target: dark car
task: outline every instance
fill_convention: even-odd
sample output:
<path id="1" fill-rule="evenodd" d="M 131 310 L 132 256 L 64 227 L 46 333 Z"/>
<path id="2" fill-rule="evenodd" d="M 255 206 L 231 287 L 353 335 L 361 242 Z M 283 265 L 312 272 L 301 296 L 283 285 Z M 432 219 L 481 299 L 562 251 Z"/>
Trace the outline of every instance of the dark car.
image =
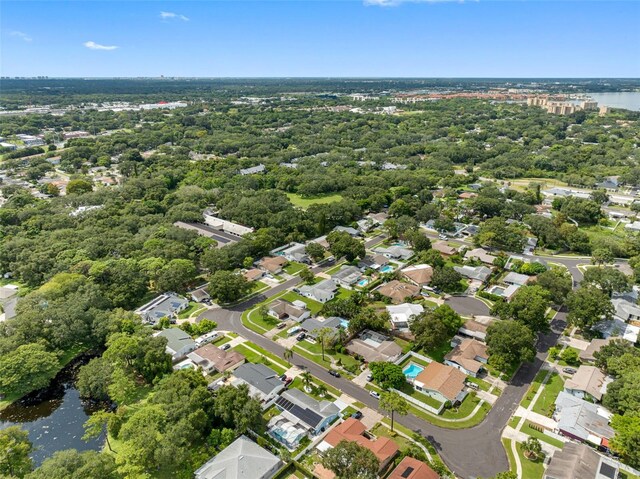
<path id="1" fill-rule="evenodd" d="M 352 414 L 353 419 L 354 418 L 360 420 L 363 416 L 362 412 L 358 411 L 357 411 Z"/>
<path id="2" fill-rule="evenodd" d="M 329 374 L 334 377 L 339 378 L 341 377 L 340 373 L 334 370 L 328 370 Z"/>
<path id="3" fill-rule="evenodd" d="M 286 327 L 287 325 L 287 323 L 286 322 L 282 322 L 277 325 L 277 329 L 282 329 Z"/>
<path id="4" fill-rule="evenodd" d="M 228 350 L 230 347 L 231 346 L 227 343 L 226 343 L 222 345 L 220 349 L 224 351 Z"/>
<path id="5" fill-rule="evenodd" d="M 285 381 L 287 378 L 286 374 L 283 374 L 279 376 L 279 378 L 281 381 Z"/>
<path id="6" fill-rule="evenodd" d="M 567 367 L 563 368 L 563 372 L 567 373 L 568 374 L 574 374 L 578 371 L 574 368 Z"/>
<path id="7" fill-rule="evenodd" d="M 305 332 L 301 333 L 295 338 L 299 341 L 301 341 L 305 339 L 306 338 L 306 334 L 304 333 Z"/>

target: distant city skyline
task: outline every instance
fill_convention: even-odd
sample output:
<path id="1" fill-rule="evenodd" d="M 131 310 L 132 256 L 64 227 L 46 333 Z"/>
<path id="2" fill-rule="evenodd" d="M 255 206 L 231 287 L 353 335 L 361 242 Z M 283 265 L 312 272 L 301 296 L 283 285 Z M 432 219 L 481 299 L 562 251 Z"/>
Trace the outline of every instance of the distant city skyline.
<path id="1" fill-rule="evenodd" d="M 640 2 L 596 1 L 493 1 L 348 0 L 338 1 L 188 2 L 0 1 L 0 75 L 5 76 L 91 77 L 316 77 L 577 78 L 640 78 Z"/>

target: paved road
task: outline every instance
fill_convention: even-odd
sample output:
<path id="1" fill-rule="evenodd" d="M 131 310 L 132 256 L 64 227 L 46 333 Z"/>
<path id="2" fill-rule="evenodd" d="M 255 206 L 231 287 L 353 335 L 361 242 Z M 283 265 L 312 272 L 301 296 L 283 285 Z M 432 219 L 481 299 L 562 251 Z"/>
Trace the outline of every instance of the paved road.
<path id="1" fill-rule="evenodd" d="M 560 311 L 551 323 L 551 331 L 540 337 L 537 347 L 537 355 L 533 363 L 523 365 L 500 396 L 483 422 L 473 428 L 457 430 L 438 427 L 412 415 L 396 417 L 396 421 L 404 426 L 421 434 L 432 443 L 445 463 L 461 478 L 490 477 L 509 469 L 509 463 L 500 439 L 503 430 L 543 363 L 549 348 L 555 345 L 566 324 L 566 312 Z M 209 310 L 200 316 L 215 320 L 221 329 L 233 331 L 282 358 L 284 347 L 244 327 L 241 320 L 242 312 L 271 297 L 299 283 L 300 279 L 296 277 L 277 286 L 264 294 L 230 308 Z M 309 360 L 296 354 L 291 362 L 307 369 L 316 377 L 372 408 L 377 409 L 377 400 L 371 397 L 368 392 L 351 381 L 330 376 L 326 369 Z M 589 261 L 582 258 L 560 258 L 554 257 L 552 261 L 564 264 L 577 282 L 583 278 L 576 265 Z M 486 305 L 473 304 L 462 297 L 457 297 L 455 303 L 467 308 L 482 308 L 483 314 L 487 308 Z M 367 247 L 384 239 L 382 235 L 367 242 Z M 313 270 L 319 272 L 331 266 L 326 264 Z M 474 314 L 478 313 L 479 309 L 474 309 Z"/>
<path id="2" fill-rule="evenodd" d="M 447 304 L 459 314 L 463 316 L 490 316 L 490 308 L 482 301 L 476 298 L 468 296 L 453 296 L 445 300 L 446 305 Z"/>

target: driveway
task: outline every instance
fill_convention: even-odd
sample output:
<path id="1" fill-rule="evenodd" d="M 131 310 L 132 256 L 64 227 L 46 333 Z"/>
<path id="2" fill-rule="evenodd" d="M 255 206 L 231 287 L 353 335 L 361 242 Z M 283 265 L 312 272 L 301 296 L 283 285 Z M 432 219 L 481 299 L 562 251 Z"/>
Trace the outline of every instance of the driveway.
<path id="1" fill-rule="evenodd" d="M 445 304 L 447 304 L 462 316 L 490 316 L 490 308 L 483 302 L 476 298 L 468 296 L 453 296 L 445 300 Z"/>

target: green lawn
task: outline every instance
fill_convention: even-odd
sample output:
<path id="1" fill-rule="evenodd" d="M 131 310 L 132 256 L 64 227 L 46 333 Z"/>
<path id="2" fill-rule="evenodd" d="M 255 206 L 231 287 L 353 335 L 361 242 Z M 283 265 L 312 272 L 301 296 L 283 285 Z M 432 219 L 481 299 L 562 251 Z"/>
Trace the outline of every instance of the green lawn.
<path id="1" fill-rule="evenodd" d="M 485 391 L 489 391 L 490 387 L 491 389 L 491 384 L 481 379 L 470 376 L 466 376 L 466 381 L 474 383 L 478 385 L 481 390 Z"/>
<path id="2" fill-rule="evenodd" d="M 452 429 L 463 429 L 470 428 L 480 423 L 486 416 L 491 408 L 490 404 L 483 403 L 479 410 L 475 415 L 468 419 L 463 421 L 443 421 L 440 416 L 434 415 L 412 405 L 408 408 L 412 414 L 440 427 Z M 468 397 L 463 403 L 458 411 L 454 410 L 445 411 L 441 416 L 449 419 L 466 417 L 477 404 L 478 399 Z"/>
<path id="3" fill-rule="evenodd" d="M 526 421 L 521 431 L 528 435 L 536 438 L 549 444 L 562 449 L 564 443 L 561 441 L 545 434 L 534 427 L 532 427 L 533 425 L 530 421 Z"/>
<path id="4" fill-rule="evenodd" d="M 232 340 L 232 338 L 225 335 L 213 342 L 212 344 L 216 346 L 220 346 Z"/>
<path id="5" fill-rule="evenodd" d="M 307 266 L 301 263 L 295 262 L 290 262 L 284 267 L 284 271 L 291 275 L 293 275 L 297 273 L 307 267 Z"/>
<path id="6" fill-rule="evenodd" d="M 512 440 L 508 439 L 502 439 L 502 443 L 508 458 L 509 463 L 511 471 L 515 472 L 517 468 L 516 467 L 516 461 L 511 448 Z"/>
<path id="7" fill-rule="evenodd" d="M 539 479 L 543 477 L 544 471 L 543 458 L 539 458 L 534 461 L 527 459 L 524 454 L 520 442 L 516 446 L 519 455 L 522 468 L 522 475 L 523 479 Z"/>
<path id="8" fill-rule="evenodd" d="M 414 356 L 410 356 L 404 360 L 400 365 L 403 368 L 413 362 L 422 366 L 428 366 L 428 363 Z"/>
<path id="9" fill-rule="evenodd" d="M 307 307 L 312 313 L 314 315 L 318 314 L 322 308 L 323 304 L 319 302 L 309 298 L 304 297 L 299 294 L 292 291 L 290 291 L 280 297 L 280 298 L 290 302 L 297 301 L 295 300 L 303 301 L 307 306 Z"/>
<path id="10" fill-rule="evenodd" d="M 528 408 L 536 393 L 545 377 L 548 371 L 542 370 L 537 373 L 537 374 L 522 401 L 521 406 L 525 408 Z"/>
<path id="11" fill-rule="evenodd" d="M 406 383 L 401 389 L 402 392 L 423 403 L 435 409 L 439 409 L 442 405 L 442 403 L 434 398 L 417 390 L 412 386 L 408 383 Z"/>
<path id="12" fill-rule="evenodd" d="M 246 347 L 243 343 L 232 348 L 234 350 L 244 355 L 249 363 L 262 363 L 276 371 L 279 375 L 285 373 L 288 368 L 283 362 L 283 360 L 252 344 L 251 346 L 255 351 Z M 273 358 L 273 361 L 268 360 Z"/>
<path id="13" fill-rule="evenodd" d="M 444 362 L 444 356 L 450 352 L 453 349 L 449 341 L 444 342 L 439 348 L 432 350 L 428 350 L 430 351 L 424 350 L 420 351 L 420 353 L 429 357 L 435 361 L 442 363 Z"/>
<path id="14" fill-rule="evenodd" d="M 324 273 L 330 276 L 336 273 L 347 263 L 344 262 L 342 262 L 325 271 Z"/>
<path id="15" fill-rule="evenodd" d="M 414 442 L 400 435 L 399 436 L 396 432 L 392 432 L 389 427 L 388 427 L 382 423 L 378 423 L 371 429 L 371 433 L 378 437 L 386 437 L 394 441 L 398 446 L 400 450 L 406 449 Z M 394 430 L 395 428 L 395 422 L 394 424 Z"/>
<path id="16" fill-rule="evenodd" d="M 188 307 L 183 311 L 178 314 L 178 318 L 181 319 L 185 319 L 189 317 L 191 313 L 201 308 L 205 308 L 202 305 L 196 302 L 190 301 Z"/>
<path id="17" fill-rule="evenodd" d="M 543 390 L 533 407 L 534 412 L 550 417 L 553 413 L 555 405 L 554 404 L 559 392 L 563 391 L 564 381 L 557 373 L 552 373 L 548 381 L 545 385 Z"/>
<path id="18" fill-rule="evenodd" d="M 251 283 L 251 293 L 254 293 L 269 288 L 269 287 L 270 286 L 263 282 L 259 281 L 255 281 Z"/>
<path id="19" fill-rule="evenodd" d="M 522 417 L 517 416 L 513 416 L 510 420 L 508 424 L 511 427 L 515 429 L 516 429 L 517 425 L 518 425 L 521 418 Z"/>
<path id="20" fill-rule="evenodd" d="M 289 199 L 293 205 L 300 208 L 305 209 L 314 204 L 326 204 L 341 201 L 343 197 L 339 194 L 324 195 L 311 197 L 303 197 L 300 195 L 293 193 L 286 193 Z"/>

